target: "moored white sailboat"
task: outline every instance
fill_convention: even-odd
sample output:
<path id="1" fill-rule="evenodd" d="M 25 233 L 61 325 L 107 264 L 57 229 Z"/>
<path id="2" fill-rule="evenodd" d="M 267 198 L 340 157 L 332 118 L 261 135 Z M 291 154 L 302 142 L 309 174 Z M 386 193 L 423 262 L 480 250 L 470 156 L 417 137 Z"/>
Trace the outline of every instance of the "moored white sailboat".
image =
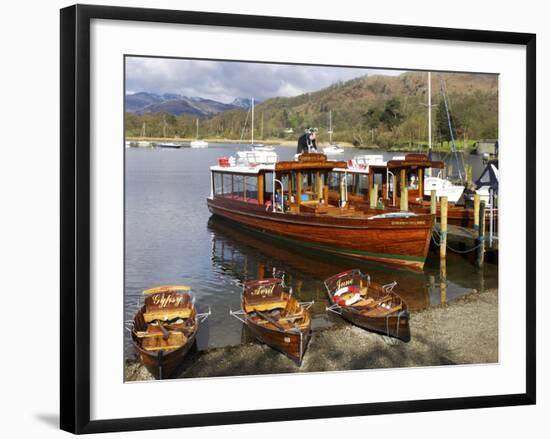
<path id="1" fill-rule="evenodd" d="M 332 111 L 329 111 L 329 128 L 328 132 L 329 136 L 329 146 L 323 148 L 323 152 L 327 155 L 333 155 L 342 154 L 344 151 L 344 149 L 340 147 L 336 144 L 333 144 L 332 139 L 333 130 L 332 127 Z"/>
<path id="2" fill-rule="evenodd" d="M 204 148 L 208 147 L 208 142 L 199 139 L 199 119 L 197 119 L 196 122 L 196 140 L 190 142 L 190 147 L 193 148 Z"/>

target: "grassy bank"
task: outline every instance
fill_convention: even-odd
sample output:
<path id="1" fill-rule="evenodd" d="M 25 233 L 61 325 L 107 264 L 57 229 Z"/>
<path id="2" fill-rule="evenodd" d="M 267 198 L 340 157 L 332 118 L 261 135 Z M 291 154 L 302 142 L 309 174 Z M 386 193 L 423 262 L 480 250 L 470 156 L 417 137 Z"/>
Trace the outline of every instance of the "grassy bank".
<path id="1" fill-rule="evenodd" d="M 218 348 L 191 354 L 185 359 L 180 377 L 205 377 L 298 372 L 311 372 L 366 369 L 488 363 L 498 362 L 498 291 L 494 289 L 481 293 L 475 292 L 449 303 L 413 313 L 410 322 L 412 339 L 409 343 L 387 344 L 384 338 L 336 319 L 338 326 L 314 333 L 301 366 L 296 366 L 292 361 L 265 345 L 255 342 L 224 348 Z M 153 379 L 151 375 L 137 361 L 128 361 L 126 367 L 127 380 L 132 381 Z"/>

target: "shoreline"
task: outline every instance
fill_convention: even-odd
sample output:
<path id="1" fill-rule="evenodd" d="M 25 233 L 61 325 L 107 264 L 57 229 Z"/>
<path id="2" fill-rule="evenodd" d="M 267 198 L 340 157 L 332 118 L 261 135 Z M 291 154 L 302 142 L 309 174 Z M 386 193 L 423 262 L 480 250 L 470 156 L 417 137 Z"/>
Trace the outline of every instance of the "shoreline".
<path id="1" fill-rule="evenodd" d="M 340 319 L 337 326 L 315 332 L 312 336 L 301 367 L 266 345 L 253 341 L 238 345 L 190 353 L 183 362 L 179 378 L 193 378 L 301 372 L 315 372 L 410 367 L 419 367 L 467 364 L 498 363 L 498 289 L 491 289 L 481 293 L 476 291 L 447 303 L 412 313 L 410 323 L 412 339 L 409 343 L 400 342 L 396 345 L 389 345 L 381 336 L 354 326 Z M 140 381 L 154 379 L 137 360 L 127 360 L 125 368 L 126 381 Z"/>
<path id="2" fill-rule="evenodd" d="M 349 142 L 334 142 L 340 147 L 347 149 L 354 149 L 360 151 L 376 151 L 393 152 L 422 153 L 427 154 L 427 146 L 424 148 L 403 146 L 403 147 L 396 146 L 387 148 L 375 145 L 368 146 L 364 145 L 356 146 Z M 155 143 L 166 142 L 185 143 L 189 143 L 195 139 L 191 138 L 133 137 L 126 137 L 125 140 L 131 142 L 136 142 L 141 141 Z M 288 140 L 284 139 L 257 139 L 258 144 L 287 147 L 297 147 L 297 139 Z M 206 142 L 214 144 L 236 144 L 245 146 L 250 145 L 250 141 L 244 141 L 232 139 L 204 138 Z M 432 150 L 436 153 L 447 153 L 451 152 L 451 147 L 437 147 Z M 458 149 L 459 153 L 476 155 L 474 149 Z M 320 142 L 319 147 L 323 148 L 329 146 L 329 142 Z"/>

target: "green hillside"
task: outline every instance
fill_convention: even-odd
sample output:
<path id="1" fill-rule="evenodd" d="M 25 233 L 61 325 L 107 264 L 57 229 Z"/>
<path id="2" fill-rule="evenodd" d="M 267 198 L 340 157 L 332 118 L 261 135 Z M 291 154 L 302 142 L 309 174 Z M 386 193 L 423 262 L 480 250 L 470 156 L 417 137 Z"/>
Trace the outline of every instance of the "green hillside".
<path id="1" fill-rule="evenodd" d="M 427 144 L 428 127 L 427 116 L 427 73 L 408 72 L 396 77 L 384 76 L 367 76 L 336 84 L 322 90 L 293 97 L 268 99 L 255 107 L 255 139 L 271 139 L 290 140 L 295 139 L 308 127 L 319 127 L 318 139 L 322 142 L 328 142 L 329 111 L 332 111 L 333 141 L 351 143 L 357 146 L 378 146 L 384 148 L 397 147 L 415 149 Z M 441 76 L 444 80 L 453 126 L 460 145 L 482 138 L 498 138 L 498 77 L 494 75 L 466 74 L 432 74 L 432 125 L 434 142 L 443 146 L 450 138 L 447 117 L 441 91 Z M 146 137 L 163 137 L 163 127 L 167 137 L 195 138 L 195 117 L 188 115 L 175 116 L 167 114 L 153 113 L 139 115 L 126 113 L 126 136 L 131 137 L 140 137 L 144 125 Z M 250 139 L 250 116 L 247 111 L 238 109 L 218 114 L 200 121 L 200 137 L 212 139 L 218 138 L 233 139 Z M 291 134 L 284 132 L 290 128 L 295 132 Z M 248 121 L 243 131 L 247 117 Z"/>

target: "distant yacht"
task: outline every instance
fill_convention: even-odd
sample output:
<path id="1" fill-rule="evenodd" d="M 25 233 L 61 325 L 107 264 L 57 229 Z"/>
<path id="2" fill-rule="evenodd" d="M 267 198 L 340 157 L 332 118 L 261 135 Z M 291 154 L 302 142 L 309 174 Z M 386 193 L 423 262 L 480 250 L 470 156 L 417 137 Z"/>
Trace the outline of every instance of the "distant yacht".
<path id="1" fill-rule="evenodd" d="M 190 147 L 193 148 L 207 148 L 208 146 L 208 142 L 201 140 L 198 139 L 199 135 L 199 119 L 197 119 L 196 122 L 196 140 L 190 142 Z"/>
<path id="2" fill-rule="evenodd" d="M 182 147 L 182 145 L 181 143 L 169 142 L 163 142 L 155 144 L 158 147 L 163 148 L 178 149 Z"/>
<path id="3" fill-rule="evenodd" d="M 338 146 L 337 144 L 333 144 L 332 139 L 333 130 L 332 127 L 332 111 L 329 111 L 329 128 L 328 132 L 329 136 L 329 144 L 330 146 L 323 148 L 323 152 L 327 155 L 335 155 L 344 153 L 344 149 Z"/>
<path id="4" fill-rule="evenodd" d="M 242 159 L 248 160 L 249 162 L 256 161 L 259 163 L 273 163 L 277 161 L 277 155 L 274 147 L 270 145 L 266 145 L 258 143 L 254 143 L 254 117 L 255 103 L 254 98 L 251 98 L 251 149 L 247 151 L 238 151 L 237 153 L 239 158 Z M 246 120 L 245 123 L 246 126 Z"/>

